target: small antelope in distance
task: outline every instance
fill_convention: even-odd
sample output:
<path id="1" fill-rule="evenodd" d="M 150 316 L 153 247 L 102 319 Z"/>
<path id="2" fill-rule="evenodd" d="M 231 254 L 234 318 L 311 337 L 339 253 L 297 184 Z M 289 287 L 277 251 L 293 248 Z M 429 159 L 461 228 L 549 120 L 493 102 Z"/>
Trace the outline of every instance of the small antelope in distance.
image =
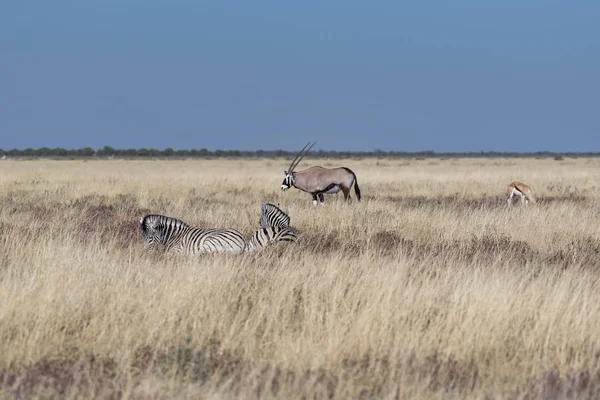
<path id="1" fill-rule="evenodd" d="M 345 201 L 350 199 L 350 190 L 353 184 L 357 199 L 360 201 L 361 195 L 356 176 L 354 172 L 348 168 L 344 167 L 332 168 L 326 168 L 319 166 L 315 166 L 301 171 L 295 172 L 295 168 L 313 146 L 316 142 L 309 146 L 310 141 L 298 154 L 291 164 L 288 170 L 284 172 L 284 179 L 281 186 L 283 191 L 293 187 L 311 194 L 313 199 L 313 205 L 317 206 L 317 198 L 323 206 L 324 204 L 324 194 L 334 194 L 343 191 Z"/>
<path id="2" fill-rule="evenodd" d="M 507 201 L 508 205 L 512 205 L 513 197 L 516 195 L 520 197 L 523 205 L 528 205 L 529 201 L 535 204 L 536 202 L 531 189 L 528 185 L 517 181 L 514 181 L 508 185 L 507 190 L 509 194 Z"/>

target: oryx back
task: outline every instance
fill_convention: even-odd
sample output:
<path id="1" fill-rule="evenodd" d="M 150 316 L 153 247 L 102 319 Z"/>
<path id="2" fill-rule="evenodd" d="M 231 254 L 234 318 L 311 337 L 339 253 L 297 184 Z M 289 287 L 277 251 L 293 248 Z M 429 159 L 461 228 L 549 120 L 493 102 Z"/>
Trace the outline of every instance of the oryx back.
<path id="1" fill-rule="evenodd" d="M 340 190 L 344 192 L 345 198 L 348 198 L 350 189 L 354 185 L 356 196 L 360 201 L 361 195 L 356 176 L 354 172 L 348 168 L 344 167 L 332 168 L 326 168 L 319 166 L 315 166 L 295 173 L 295 182 L 294 186 L 304 191 L 311 193 L 324 193 L 331 194 L 338 193 Z"/>

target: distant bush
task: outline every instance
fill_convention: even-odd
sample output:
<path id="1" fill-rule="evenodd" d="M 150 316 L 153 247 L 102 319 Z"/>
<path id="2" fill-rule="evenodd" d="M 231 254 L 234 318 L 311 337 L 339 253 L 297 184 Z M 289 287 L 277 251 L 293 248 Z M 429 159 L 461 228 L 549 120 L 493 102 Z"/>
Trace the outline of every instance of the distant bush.
<path id="1" fill-rule="evenodd" d="M 227 150 L 219 149 L 212 151 L 205 148 L 197 149 L 186 149 L 176 150 L 170 147 L 163 150 L 151 148 L 129 149 L 117 149 L 110 146 L 104 146 L 103 148 L 95 150 L 89 147 L 77 149 L 52 148 L 44 147 L 36 149 L 31 148 L 6 150 L 0 149 L 0 156 L 15 157 L 88 158 L 92 157 L 109 158 L 115 157 L 128 158 L 261 158 L 292 158 L 296 156 L 297 150 L 292 151 L 276 150 Z M 396 151 L 386 151 L 379 149 L 372 151 L 330 151 L 321 149 L 310 152 L 308 157 L 314 159 L 332 158 L 337 159 L 385 158 L 396 159 L 412 159 L 421 160 L 431 158 L 438 158 L 442 159 L 455 158 L 530 158 L 544 159 L 552 157 L 559 162 L 566 157 L 574 158 L 581 157 L 600 157 L 600 152 L 574 153 L 533 152 L 526 153 L 508 152 L 470 152 L 438 153 L 430 150 L 414 152 Z"/>

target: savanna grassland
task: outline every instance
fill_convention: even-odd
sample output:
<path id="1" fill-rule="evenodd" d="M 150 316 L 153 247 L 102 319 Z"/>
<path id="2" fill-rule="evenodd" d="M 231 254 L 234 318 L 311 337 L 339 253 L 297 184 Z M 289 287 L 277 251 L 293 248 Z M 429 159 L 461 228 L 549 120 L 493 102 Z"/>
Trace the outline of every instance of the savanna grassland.
<path id="1" fill-rule="evenodd" d="M 289 160 L 0 161 L 0 397 L 45 398 L 283 398 L 411 398 L 578 398 L 600 397 L 600 160 L 462 159 L 316 161 L 307 159 L 298 167 L 346 165 L 356 172 L 364 200 L 344 205 L 341 194 L 327 197 L 325 207 L 312 207 L 311 197 L 294 189 L 283 193 L 279 188 Z M 260 201 L 278 203 L 289 215 L 300 240 L 293 244 L 282 243 L 256 255 L 209 255 L 199 258 L 144 253 L 137 223 L 148 212 L 177 217 L 195 226 L 236 228 L 248 238 L 258 226 Z M 526 208 L 506 206 L 506 186 L 514 179 L 530 183 L 539 202 Z"/>

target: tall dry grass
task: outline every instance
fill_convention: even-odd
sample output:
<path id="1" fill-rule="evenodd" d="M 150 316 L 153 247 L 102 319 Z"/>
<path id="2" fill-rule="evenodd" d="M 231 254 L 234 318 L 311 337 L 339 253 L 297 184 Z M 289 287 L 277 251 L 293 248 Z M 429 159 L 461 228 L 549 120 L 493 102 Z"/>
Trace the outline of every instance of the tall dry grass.
<path id="1" fill-rule="evenodd" d="M 321 161 L 321 165 L 347 165 L 357 173 L 364 201 L 345 205 L 340 196 L 327 196 L 325 207 L 313 207 L 309 195 L 293 190 L 283 193 L 279 190 L 287 160 L 235 161 L 1 161 L 0 169 L 0 396 L 35 398 L 495 398 L 597 398 L 600 394 L 600 168 L 600 160 L 364 160 L 358 161 Z M 257 255 L 210 255 L 199 258 L 144 254 L 137 226 L 139 218 L 150 212 L 173 216 L 197 226 L 237 228 L 248 237 L 257 227 L 261 201 L 278 203 L 288 212 L 299 235 L 298 243 L 277 245 Z M 539 200 L 536 206 L 507 208 L 505 186 L 515 178 L 531 185 Z"/>

